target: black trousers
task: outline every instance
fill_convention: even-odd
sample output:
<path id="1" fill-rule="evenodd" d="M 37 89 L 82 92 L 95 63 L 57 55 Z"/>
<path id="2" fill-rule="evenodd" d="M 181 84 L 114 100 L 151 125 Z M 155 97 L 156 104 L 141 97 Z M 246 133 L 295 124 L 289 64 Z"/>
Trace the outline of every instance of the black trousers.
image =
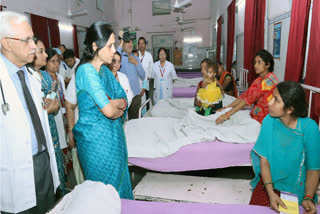
<path id="1" fill-rule="evenodd" d="M 154 80 L 152 77 L 149 81 L 149 98 L 151 98 L 152 102 L 153 106 L 154 104 L 153 96 L 154 94 Z"/>
<path id="2" fill-rule="evenodd" d="M 128 110 L 128 116 L 129 120 L 134 119 L 140 118 L 139 117 L 139 109 L 141 106 L 141 97 L 140 95 L 136 95 L 132 100 L 132 102 Z"/>
<path id="3" fill-rule="evenodd" d="M 50 161 L 48 152 L 46 150 L 33 156 L 34 178 L 35 178 L 36 200 L 37 204 L 36 206 L 24 211 L 18 213 L 21 214 L 43 214 L 53 208 L 55 202 L 54 199 L 54 188 L 51 170 L 50 165 Z M 0 212 L 4 214 L 9 214 L 6 212 Z"/>

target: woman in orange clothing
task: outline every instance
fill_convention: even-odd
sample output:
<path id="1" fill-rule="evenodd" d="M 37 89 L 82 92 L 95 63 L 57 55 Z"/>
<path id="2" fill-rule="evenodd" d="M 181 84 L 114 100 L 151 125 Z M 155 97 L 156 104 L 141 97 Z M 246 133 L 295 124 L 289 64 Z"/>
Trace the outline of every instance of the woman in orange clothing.
<path id="1" fill-rule="evenodd" d="M 245 92 L 238 98 L 232 103 L 224 108 L 232 107 L 232 109 L 227 112 L 216 119 L 216 124 L 221 124 L 226 120 L 230 119 L 230 116 L 234 114 L 246 106 L 255 105 L 250 113 L 251 117 L 261 123 L 264 118 L 269 112 L 268 106 L 268 102 L 272 99 L 272 93 L 278 82 L 277 76 L 273 73 L 274 63 L 273 56 L 267 51 L 263 49 L 257 52 L 255 58 L 254 63 L 254 67 L 255 71 L 259 76 Z"/>
<path id="2" fill-rule="evenodd" d="M 238 94 L 235 80 L 232 74 L 224 69 L 224 68 L 223 64 L 219 61 L 217 63 L 219 71 L 217 77 L 218 80 L 223 89 L 223 91 L 227 94 L 231 96 L 238 97 Z"/>

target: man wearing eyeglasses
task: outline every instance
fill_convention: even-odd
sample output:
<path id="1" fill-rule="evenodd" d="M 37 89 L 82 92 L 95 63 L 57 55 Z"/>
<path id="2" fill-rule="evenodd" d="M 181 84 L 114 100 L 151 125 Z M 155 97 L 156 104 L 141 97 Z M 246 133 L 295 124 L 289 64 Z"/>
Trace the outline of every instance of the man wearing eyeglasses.
<path id="1" fill-rule="evenodd" d="M 2 108 L 0 112 L 0 195 L 0 207 L 1 213 L 46 213 L 54 204 L 54 192 L 59 185 L 59 180 L 54 150 L 53 146 L 48 122 L 47 113 L 42 107 L 41 88 L 41 78 L 40 82 L 31 71 L 27 71 L 25 64 L 32 62 L 35 56 L 36 47 L 33 33 L 27 18 L 20 14 L 8 11 L 0 12 L 0 40 L 1 46 L 0 69 L 0 103 Z"/>
<path id="2" fill-rule="evenodd" d="M 142 81 L 145 79 L 145 72 L 143 67 L 139 58 L 132 53 L 133 47 L 133 43 L 130 37 L 129 32 L 119 32 L 119 36 L 120 42 L 119 46 L 117 49 L 118 52 L 121 53 L 121 65 L 120 72 L 125 74 L 128 77 L 129 83 L 134 95 L 132 102 L 128 110 L 128 116 L 129 120 L 131 119 L 135 119 L 139 117 L 139 109 L 141 105 L 141 89 L 139 79 Z"/>

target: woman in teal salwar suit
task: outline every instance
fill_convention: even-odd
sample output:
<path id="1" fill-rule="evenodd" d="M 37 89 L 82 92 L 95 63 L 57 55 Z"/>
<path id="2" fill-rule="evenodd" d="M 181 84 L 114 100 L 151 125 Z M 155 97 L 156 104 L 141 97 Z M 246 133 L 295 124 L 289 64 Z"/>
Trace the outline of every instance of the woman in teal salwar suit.
<path id="1" fill-rule="evenodd" d="M 114 44 L 115 38 L 111 26 L 104 22 L 99 21 L 90 26 L 87 32 L 85 40 L 86 48 L 76 73 L 76 81 L 77 95 L 79 110 L 79 119 L 73 129 L 73 131 L 77 144 L 78 156 L 87 180 L 100 181 L 104 183 L 113 185 L 117 190 L 121 198 L 133 199 L 133 197 L 127 159 L 128 159 L 126 142 L 124 132 L 123 125 L 127 110 L 127 104 L 125 92 L 116 80 L 109 69 L 104 64 L 111 63 L 115 52 Z"/>
<path id="2" fill-rule="evenodd" d="M 319 128 L 314 120 L 307 117 L 308 111 L 304 91 L 300 84 L 292 81 L 285 81 L 277 85 L 273 93 L 273 97 L 269 103 L 269 113 L 263 121 L 258 139 L 251 153 L 252 166 L 255 172 L 255 177 L 251 184 L 254 190 L 253 191 L 250 203 L 251 205 L 269 206 L 273 209 L 279 212 L 279 205 L 286 209 L 286 206 L 280 198 L 280 192 L 288 192 L 298 196 L 299 205 L 302 205 L 308 214 L 313 214 L 317 212 L 315 204 L 318 200 L 316 192 L 319 180 L 320 160 L 320 135 Z"/>

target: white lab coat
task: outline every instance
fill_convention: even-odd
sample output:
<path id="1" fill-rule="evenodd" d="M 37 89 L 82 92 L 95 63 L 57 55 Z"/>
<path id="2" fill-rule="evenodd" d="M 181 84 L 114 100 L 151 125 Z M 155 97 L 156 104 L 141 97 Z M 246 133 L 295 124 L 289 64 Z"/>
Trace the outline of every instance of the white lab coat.
<path id="1" fill-rule="evenodd" d="M 144 83 L 145 81 L 147 82 L 146 86 L 146 90 L 150 91 L 149 90 L 149 80 L 151 77 L 153 70 L 153 58 L 151 54 L 149 52 L 145 51 L 145 53 L 143 57 L 140 51 L 138 51 L 139 55 L 139 58 L 144 69 L 145 73 L 145 80 L 143 81 L 139 79 L 140 87 L 142 88 L 144 87 Z M 144 93 L 144 94 L 141 98 L 142 105 L 146 100 L 146 93 Z"/>
<path id="2" fill-rule="evenodd" d="M 132 100 L 134 96 L 133 92 L 130 86 L 129 81 L 126 75 L 120 72 L 117 72 L 118 77 L 120 85 L 121 85 L 125 92 L 127 96 L 128 107 L 130 107 Z"/>
<path id="3" fill-rule="evenodd" d="M 163 97 L 164 99 L 173 97 L 172 96 L 173 86 L 173 80 L 177 79 L 177 77 L 175 69 L 173 65 L 173 64 L 168 61 L 166 61 L 164 66 L 165 70 L 162 78 L 160 68 L 160 61 L 158 61 L 154 63 L 152 75 L 151 77 L 154 78 L 154 102 L 156 103 L 159 101 L 160 97 L 160 84 L 162 84 L 163 92 Z M 164 81 L 160 81 L 163 77 Z"/>
<path id="4" fill-rule="evenodd" d="M 30 126 L 23 106 L 20 100 L 25 98 L 18 97 L 15 87 L 9 75 L 6 66 L 0 56 L 0 77 L 6 102 L 9 104 L 9 110 L 5 115 L 0 108 L 0 188 L 0 210 L 6 212 L 10 212 L 14 213 L 26 210 L 36 206 L 36 199 L 34 177 L 32 152 L 31 145 Z M 39 75 L 29 69 L 33 74 L 28 73 L 31 88 L 31 92 L 43 127 L 47 143 L 48 152 L 50 157 L 50 164 L 53 178 L 54 190 L 60 185 L 55 155 L 50 132 L 47 113 L 42 107 L 41 80 Z M 4 103 L 0 92 L 0 106 Z"/>

